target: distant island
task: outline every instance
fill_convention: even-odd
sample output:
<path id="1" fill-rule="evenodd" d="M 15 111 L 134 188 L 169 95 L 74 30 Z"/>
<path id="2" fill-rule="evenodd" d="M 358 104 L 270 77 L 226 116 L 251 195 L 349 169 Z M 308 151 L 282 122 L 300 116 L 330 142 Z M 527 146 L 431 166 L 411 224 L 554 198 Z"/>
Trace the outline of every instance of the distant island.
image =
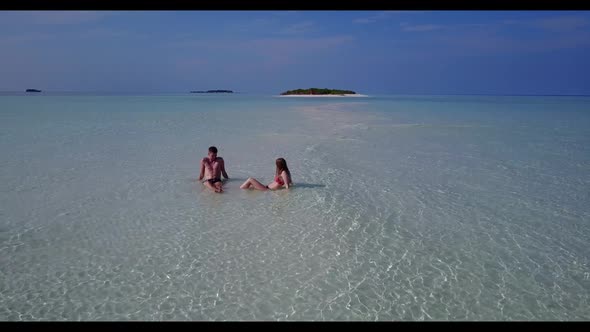
<path id="1" fill-rule="evenodd" d="M 233 91 L 231 90 L 209 90 L 205 91 L 190 91 L 190 93 L 233 93 Z"/>
<path id="2" fill-rule="evenodd" d="M 281 93 L 282 96 L 291 95 L 337 95 L 341 96 L 350 95 L 355 95 L 356 92 L 349 90 L 328 89 L 326 88 L 321 89 L 319 88 L 311 88 L 307 89 L 301 89 L 291 90 Z"/>
<path id="3" fill-rule="evenodd" d="M 41 90 L 33 89 L 26 89 L 25 93 L 26 92 L 43 92 Z"/>

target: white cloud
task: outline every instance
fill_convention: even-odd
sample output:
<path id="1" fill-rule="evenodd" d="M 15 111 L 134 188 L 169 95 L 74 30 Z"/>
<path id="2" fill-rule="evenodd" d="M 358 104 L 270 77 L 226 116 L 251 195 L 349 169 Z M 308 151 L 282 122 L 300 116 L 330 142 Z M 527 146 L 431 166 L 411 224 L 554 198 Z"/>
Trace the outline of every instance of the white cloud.
<path id="1" fill-rule="evenodd" d="M 546 18 L 538 19 L 516 20 L 505 20 L 500 23 L 506 25 L 530 27 L 555 32 L 574 31 L 589 25 L 590 21 L 586 18 L 578 16 L 555 16 Z"/>
<path id="2" fill-rule="evenodd" d="M 182 42 L 175 42 L 170 45 L 176 48 L 175 52 L 182 54 L 191 54 L 207 52 L 208 55 L 213 57 L 217 54 L 240 54 L 244 57 L 248 57 L 270 68 L 279 67 L 284 65 L 297 63 L 302 56 L 309 56 L 336 49 L 354 41 L 354 36 L 343 35 L 336 36 L 313 38 L 258 38 L 247 40 L 194 40 Z M 207 61 L 203 58 L 193 65 L 202 64 L 201 60 Z"/>
<path id="3" fill-rule="evenodd" d="M 576 30 L 583 27 L 588 26 L 589 22 L 586 18 L 573 16 L 563 16 L 559 17 L 556 17 L 538 20 L 532 23 L 535 26 L 546 30 L 557 31 L 569 31 Z"/>
<path id="4" fill-rule="evenodd" d="M 56 25 L 79 24 L 99 21 L 108 16 L 116 15 L 117 13 L 113 12 L 99 11 L 16 11 L 12 12 L 0 12 L 0 24 L 28 24 L 51 25 Z"/>
<path id="5" fill-rule="evenodd" d="M 399 24 L 402 26 L 402 30 L 410 32 L 421 32 L 428 31 L 439 30 L 443 28 L 443 26 L 439 25 L 429 24 L 419 25 L 415 25 Z"/>
<path id="6" fill-rule="evenodd" d="M 385 20 L 390 18 L 395 14 L 400 13 L 397 11 L 383 11 L 374 15 L 358 18 L 353 20 L 353 23 L 358 24 L 369 24 L 374 23 L 381 20 Z"/>
<path id="7" fill-rule="evenodd" d="M 297 23 L 289 26 L 280 31 L 280 33 L 285 34 L 299 34 L 307 32 L 311 30 L 315 27 L 315 23 L 314 23 L 310 21 L 306 21 L 304 22 Z"/>
<path id="8" fill-rule="evenodd" d="M 460 33 L 454 33 L 438 38 L 437 43 L 447 50 L 452 50 L 459 51 L 463 54 L 495 55 L 500 54 L 531 53 L 538 53 L 561 49 L 567 49 L 590 46 L 590 32 L 584 31 L 578 31 L 574 33 L 563 33 L 555 35 L 547 35 L 542 38 L 534 39 L 519 38 L 509 35 L 500 34 L 498 31 L 488 30 L 473 30 Z"/>

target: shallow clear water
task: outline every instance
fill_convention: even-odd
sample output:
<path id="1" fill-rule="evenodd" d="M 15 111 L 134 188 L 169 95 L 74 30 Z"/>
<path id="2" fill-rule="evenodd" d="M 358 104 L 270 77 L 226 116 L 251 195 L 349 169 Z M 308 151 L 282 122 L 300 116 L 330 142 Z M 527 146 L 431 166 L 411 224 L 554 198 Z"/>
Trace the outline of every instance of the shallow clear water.
<path id="1" fill-rule="evenodd" d="M 590 97 L 384 96 L 364 98 L 285 98 L 246 95 L 214 96 L 175 95 L 163 96 L 0 96 L 0 320 L 588 320 L 590 316 Z M 230 177 L 223 195 L 211 193 L 196 181 L 199 163 L 210 145 L 217 145 Z M 273 192 L 243 191 L 238 187 L 249 175 L 267 183 L 273 179 L 275 158 L 285 157 L 296 185 L 292 189 Z"/>

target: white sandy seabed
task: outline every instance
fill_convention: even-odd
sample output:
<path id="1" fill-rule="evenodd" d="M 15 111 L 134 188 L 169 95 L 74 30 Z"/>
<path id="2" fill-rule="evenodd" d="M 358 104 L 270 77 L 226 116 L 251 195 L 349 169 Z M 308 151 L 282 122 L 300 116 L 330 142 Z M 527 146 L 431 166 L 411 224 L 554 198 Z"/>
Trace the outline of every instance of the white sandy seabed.
<path id="1" fill-rule="evenodd" d="M 454 320 L 463 321 L 590 320 L 590 195 L 590 101 L 587 97 L 387 96 L 364 99 L 273 99 L 263 96 L 180 96 L 5 96 L 0 102 L 0 321 L 141 321 L 220 320 L 343 321 Z M 197 180 L 199 162 L 211 144 L 219 148 L 230 177 L 222 195 L 209 192 Z M 296 184 L 292 189 L 267 192 L 240 190 L 239 185 L 252 175 L 264 183 L 272 182 L 276 157 L 286 158 Z"/>

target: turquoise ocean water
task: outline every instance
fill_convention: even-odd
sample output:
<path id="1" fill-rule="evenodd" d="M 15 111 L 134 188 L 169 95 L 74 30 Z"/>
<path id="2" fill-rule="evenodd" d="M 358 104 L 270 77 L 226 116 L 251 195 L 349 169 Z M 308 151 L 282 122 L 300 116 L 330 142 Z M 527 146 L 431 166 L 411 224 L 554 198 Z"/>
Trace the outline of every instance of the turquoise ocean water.
<path id="1" fill-rule="evenodd" d="M 226 95 L 28 95 L 2 94 L 0 104 L 0 320 L 589 320 L 590 310 L 590 98 L 523 96 L 370 96 L 366 98 L 286 98 L 240 94 Z M 221 196 L 207 191 L 196 181 L 200 161 L 210 145 L 217 145 L 230 177 Z M 285 157 L 296 185 L 292 189 L 273 192 L 242 191 L 238 187 L 250 175 L 268 184 L 274 176 L 274 159 Z"/>

